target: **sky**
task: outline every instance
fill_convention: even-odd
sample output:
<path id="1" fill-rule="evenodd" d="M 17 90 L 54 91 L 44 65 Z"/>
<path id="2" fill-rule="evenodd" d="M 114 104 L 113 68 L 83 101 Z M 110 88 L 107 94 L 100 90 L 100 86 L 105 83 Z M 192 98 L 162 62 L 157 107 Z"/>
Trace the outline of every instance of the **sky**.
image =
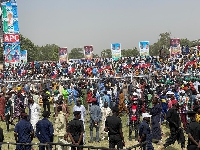
<path id="1" fill-rule="evenodd" d="M 30 39 L 35 44 L 40 46 L 48 44 L 56 44 L 60 47 L 68 47 L 69 52 L 73 48 L 78 48 L 89 45 L 93 45 L 94 49 L 94 53 L 100 54 L 103 49 L 109 49 L 112 42 L 113 43 L 121 43 L 122 49 L 126 49 L 136 47 L 138 48 L 138 41 L 150 41 L 150 45 L 158 41 L 160 33 L 171 32 L 173 38 L 187 38 L 190 40 L 200 39 L 200 0 L 123 0 L 56 0 L 17 0 L 18 5 L 19 25 L 21 34 Z"/>

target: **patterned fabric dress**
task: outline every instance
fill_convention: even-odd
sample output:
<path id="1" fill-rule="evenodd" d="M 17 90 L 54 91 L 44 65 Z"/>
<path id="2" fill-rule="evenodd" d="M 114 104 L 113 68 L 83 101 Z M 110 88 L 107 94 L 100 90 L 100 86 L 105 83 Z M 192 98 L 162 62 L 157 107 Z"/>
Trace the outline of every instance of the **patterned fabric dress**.
<path id="1" fill-rule="evenodd" d="M 23 101 L 22 103 L 22 99 L 21 101 L 19 97 L 16 97 L 15 101 L 14 102 L 14 113 L 12 118 L 12 122 L 15 118 L 19 118 L 21 114 L 21 113 L 24 109 L 24 106 L 25 108 Z"/>

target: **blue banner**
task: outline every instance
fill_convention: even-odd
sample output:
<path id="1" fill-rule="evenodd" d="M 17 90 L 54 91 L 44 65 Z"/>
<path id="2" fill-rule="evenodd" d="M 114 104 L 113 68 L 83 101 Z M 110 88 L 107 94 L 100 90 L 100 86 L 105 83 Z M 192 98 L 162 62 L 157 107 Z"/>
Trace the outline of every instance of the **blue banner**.
<path id="1" fill-rule="evenodd" d="M 119 60 L 117 59 L 121 58 L 121 44 L 119 43 L 113 43 L 115 44 L 111 44 L 111 46 L 112 58 L 115 60 Z"/>
<path id="2" fill-rule="evenodd" d="M 16 43 L 8 43 L 4 45 L 4 59 L 5 63 L 20 63 L 20 54 L 21 56 L 20 51 L 20 45 Z"/>
<path id="3" fill-rule="evenodd" d="M 3 30 L 5 34 L 19 34 L 18 16 L 17 7 L 17 3 L 14 1 L 9 1 L 11 2 L 6 2 L 2 3 L 2 16 Z"/>
<path id="4" fill-rule="evenodd" d="M 140 56 L 149 56 L 149 41 L 143 41 L 139 42 L 139 44 Z"/>

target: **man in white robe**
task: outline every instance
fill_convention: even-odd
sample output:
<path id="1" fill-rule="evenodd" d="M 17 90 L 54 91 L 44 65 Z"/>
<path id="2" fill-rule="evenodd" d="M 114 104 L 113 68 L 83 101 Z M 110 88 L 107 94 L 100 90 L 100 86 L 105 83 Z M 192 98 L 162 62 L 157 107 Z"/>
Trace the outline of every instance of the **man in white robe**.
<path id="1" fill-rule="evenodd" d="M 109 106 L 108 108 L 108 103 L 106 102 L 104 102 L 104 107 L 101 108 L 102 118 L 101 128 L 102 140 L 106 139 L 105 138 L 105 136 L 104 136 L 106 132 L 104 131 L 105 127 L 105 124 L 106 118 L 112 114 L 112 112 L 110 108 Z"/>
<path id="2" fill-rule="evenodd" d="M 77 104 L 73 107 L 73 112 L 77 111 L 81 111 L 81 119 L 79 119 L 83 121 L 84 128 L 85 130 L 85 123 L 86 111 L 85 107 L 81 104 L 81 100 L 77 100 Z M 86 133 L 84 133 L 83 138 L 83 142 L 85 142 L 85 138 L 86 134 L 85 136 Z"/>
<path id="3" fill-rule="evenodd" d="M 29 96 L 28 100 L 29 102 L 29 110 L 30 122 L 32 125 L 34 130 L 36 129 L 35 126 L 36 128 L 36 123 L 39 121 L 41 110 L 40 106 L 36 103 L 34 101 L 32 96 Z"/>

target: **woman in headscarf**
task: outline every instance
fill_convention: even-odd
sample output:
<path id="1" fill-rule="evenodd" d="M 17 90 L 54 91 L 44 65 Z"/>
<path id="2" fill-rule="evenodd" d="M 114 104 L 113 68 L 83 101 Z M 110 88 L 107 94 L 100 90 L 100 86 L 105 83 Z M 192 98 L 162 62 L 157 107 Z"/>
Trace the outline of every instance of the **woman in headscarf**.
<path id="1" fill-rule="evenodd" d="M 153 102 L 153 107 L 150 112 L 150 113 L 152 116 L 151 120 L 152 134 L 152 139 L 154 139 L 159 142 L 162 138 L 161 135 L 160 121 L 161 113 L 162 110 L 160 105 L 158 101 L 158 98 L 156 97 L 154 97 Z"/>

